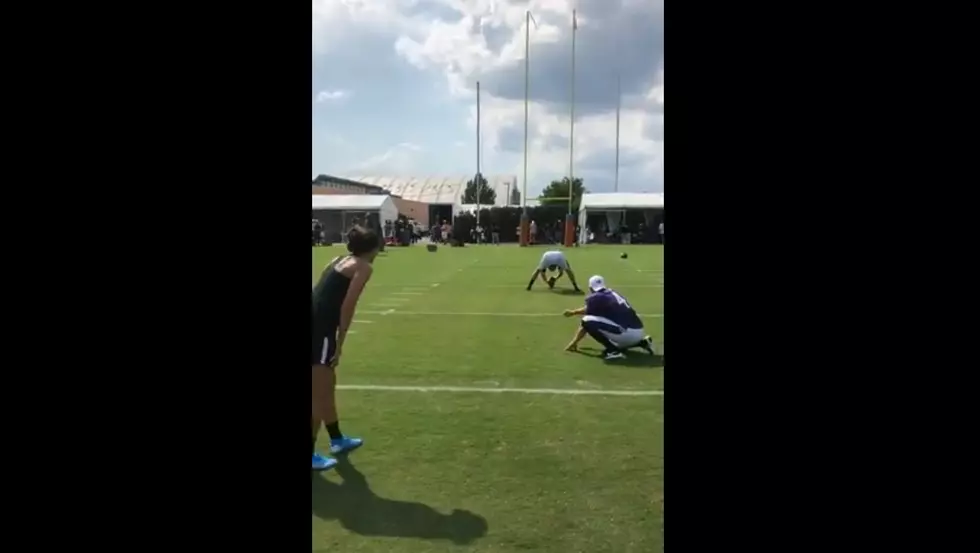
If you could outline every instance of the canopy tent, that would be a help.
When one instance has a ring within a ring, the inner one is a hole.
[[[606,226],[610,229],[614,229],[620,226],[626,211],[643,211],[648,226],[652,226],[657,211],[663,212],[664,206],[664,193],[602,193],[588,194],[582,196],[578,218],[580,229],[579,244],[587,243],[589,228],[587,224],[588,216],[605,212],[606,218]]]
[[[313,194],[312,199],[312,218],[320,220],[324,230],[324,235],[327,239],[332,241],[338,238],[343,241],[347,230],[356,223],[365,224],[380,232],[384,221],[395,221],[398,217],[398,209],[391,197],[387,195],[353,195]]]
[[[353,176],[348,179],[383,188],[393,195],[410,200],[435,205],[456,206],[462,203],[467,182],[473,179],[473,175],[450,176],[397,177],[383,176]],[[517,186],[517,177],[505,175],[483,175],[487,182],[487,186],[495,192],[495,203],[486,207],[503,206],[508,205],[508,199]]]

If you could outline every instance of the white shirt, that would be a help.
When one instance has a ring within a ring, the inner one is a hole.
[[[567,259],[561,251],[546,251],[543,255],[539,264],[539,270],[543,270],[550,266],[555,265],[564,270],[568,269]]]

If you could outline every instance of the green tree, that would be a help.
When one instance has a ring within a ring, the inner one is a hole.
[[[515,187],[511,190],[510,205],[517,206],[521,205],[521,195],[519,190]]]
[[[572,213],[578,213],[582,195],[588,192],[584,186],[582,179],[575,177],[570,188],[568,176],[561,179],[553,181],[546,187],[542,191],[539,197],[542,205],[567,205],[571,187],[572,203]]]
[[[491,205],[495,204],[496,196],[496,192],[489,186],[485,177],[481,174],[477,174],[474,179],[467,181],[463,196],[463,204],[472,204]],[[477,178],[479,183],[479,188],[476,184]]]

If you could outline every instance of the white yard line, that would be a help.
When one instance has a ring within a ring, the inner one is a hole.
[[[510,312],[440,312],[406,311],[391,309],[387,311],[358,311],[363,314],[378,314],[393,315],[416,316],[462,316],[485,317],[543,317],[562,318],[562,313],[532,313]],[[663,317],[663,313],[641,313],[637,315],[642,317],[659,318]]]
[[[396,386],[374,385],[337,385],[337,389],[343,390],[364,391],[425,392],[478,393],[498,393],[561,395],[587,395],[610,396],[663,396],[664,392],[660,390],[609,390],[587,389],[560,389],[538,388],[501,388],[479,387],[435,386]]]
[[[615,289],[624,288],[622,289],[631,288],[663,288],[664,284],[629,284],[615,283],[615,286],[610,286]],[[521,289],[526,287],[526,285],[518,284],[511,284],[509,285],[494,285],[482,286],[479,288],[500,289]]]
[[[421,292],[407,291],[400,291],[398,292],[392,292],[392,294],[397,295],[419,296],[423,295],[425,294]]]

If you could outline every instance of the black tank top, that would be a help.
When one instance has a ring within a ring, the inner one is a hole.
[[[335,266],[340,260],[326,267],[317,283],[312,290],[311,303],[311,317],[313,326],[324,327],[338,326],[340,322],[340,311],[350,284],[350,278],[335,270]]]

